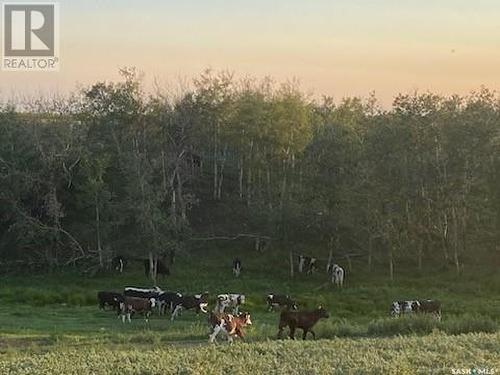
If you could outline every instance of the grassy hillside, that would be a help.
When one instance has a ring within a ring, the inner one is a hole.
[[[221,349],[225,367],[238,355],[243,355],[241,373],[254,367],[256,371],[277,370],[288,357],[293,361],[286,364],[289,372],[303,373],[298,370],[301,357],[310,373],[324,373],[331,369],[372,369],[377,372],[392,370],[403,373],[420,368],[442,369],[455,366],[493,366],[500,356],[499,335],[500,277],[495,270],[476,272],[472,269],[457,278],[454,274],[429,270],[423,274],[398,273],[395,281],[390,283],[383,272],[368,273],[362,264],[354,262],[352,271],[347,271],[346,286],[343,290],[334,290],[323,271],[311,276],[298,275],[293,279],[289,278],[286,256],[278,254],[264,255],[233,249],[207,253],[200,250],[190,255],[179,255],[170,277],[160,283],[161,288],[188,293],[210,292],[212,297],[219,293],[229,292],[246,293],[248,300],[245,309],[251,312],[254,325],[248,329],[247,344],[238,343],[232,348],[218,345],[216,350],[207,344],[208,332],[205,316],[186,312],[173,323],[166,317],[153,316],[148,325],[139,317],[130,324],[122,324],[112,312],[98,310],[95,295],[98,290],[122,290],[126,285],[145,286],[150,285],[138,263],[121,276],[111,273],[88,278],[75,271],[61,274],[2,276],[0,287],[0,334],[1,369],[14,369],[26,373],[35,366],[54,370],[56,365],[66,374],[74,360],[75,370],[92,371],[92,367],[103,360],[103,374],[118,364],[126,368],[121,359],[131,356],[135,358],[134,366],[144,366],[145,373],[163,373],[173,362],[180,373],[191,373],[204,364],[208,366]],[[330,318],[319,322],[316,330],[318,341],[305,343],[276,340],[278,313],[267,313],[264,298],[268,292],[292,294],[302,309],[313,308],[320,303],[330,311]],[[393,299],[436,298],[443,302],[443,320],[439,323],[427,317],[396,319],[388,318],[389,304]],[[241,278],[235,279],[231,272],[231,260],[237,254],[243,261],[244,268]],[[150,357],[161,353],[161,361],[148,365]],[[195,360],[191,365],[187,359],[194,356]]]

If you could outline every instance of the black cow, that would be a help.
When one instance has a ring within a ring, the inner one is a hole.
[[[174,301],[172,303],[172,307],[173,311],[171,317],[172,322],[180,312],[183,309],[189,310],[194,308],[197,314],[200,312],[207,313],[206,309],[208,305],[208,293],[204,292],[206,293],[195,295],[189,296],[185,296],[181,295],[177,297],[174,297]]]
[[[305,270],[307,274],[312,274],[316,269],[317,258],[301,255],[298,256],[299,261],[298,268],[299,273],[303,273]]]
[[[157,275],[164,276],[168,276],[170,275],[170,271],[163,261],[159,260],[157,262]],[[150,276],[150,262],[147,258],[144,261],[145,272],[145,276],[148,277]]]
[[[158,304],[160,312],[160,315],[165,314],[166,309],[168,308],[171,314],[173,311],[173,304],[177,301],[179,301],[182,296],[182,294],[175,292],[167,292],[169,291],[160,293],[157,299]]]
[[[128,263],[128,260],[123,256],[120,255],[113,258],[112,257],[111,265],[114,270],[119,272],[122,273],[123,273],[124,270]]]
[[[242,269],[242,263],[240,259],[236,258],[233,261],[233,275],[234,273],[235,277],[239,277]]]
[[[104,291],[99,291],[97,294],[98,301],[99,305],[100,308],[104,310],[106,306],[110,306],[115,310],[119,311],[120,305],[120,303],[124,301],[124,296],[121,294],[116,292]]]
[[[275,307],[283,307],[287,310],[297,310],[297,305],[296,303],[290,296],[286,295],[281,295],[269,294],[266,299],[268,306],[268,311],[273,311]]]

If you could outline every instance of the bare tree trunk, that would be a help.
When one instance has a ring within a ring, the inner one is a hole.
[[[97,246],[98,253],[99,257],[99,265],[102,269],[104,266],[103,254],[102,247],[101,239],[100,222],[100,216],[99,203],[98,194],[99,193],[95,192],[95,204],[96,224]]]
[[[372,269],[372,261],[373,243],[373,238],[370,232],[368,240],[368,268],[370,272]]]
[[[243,182],[244,172],[243,161],[243,157],[240,157],[239,166],[239,197],[241,201],[243,198]]]
[[[293,278],[294,276],[294,270],[293,257],[293,253],[291,250],[289,254],[290,268],[290,277]]]

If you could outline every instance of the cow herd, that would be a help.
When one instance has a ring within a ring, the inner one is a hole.
[[[147,323],[154,310],[160,317],[168,312],[172,322],[185,310],[207,314],[210,328],[209,342],[214,342],[219,335],[225,336],[228,342],[232,342],[235,337],[244,338],[244,328],[252,324],[250,313],[240,311],[241,306],[245,304],[246,298],[244,294],[229,293],[225,294],[218,294],[215,298],[213,310],[209,311],[209,293],[205,292],[199,294],[187,295],[176,292],[164,291],[158,287],[149,288],[125,287],[122,293],[110,291],[101,291],[97,294],[99,306],[103,310],[109,307],[116,312],[123,322],[131,322],[132,315],[142,315]],[[296,329],[302,329],[304,340],[310,331],[314,339],[316,334],[312,329],[320,319],[329,317],[327,310],[321,306],[311,311],[298,311],[298,305],[295,299],[288,295],[278,294],[268,294],[265,298],[268,312],[277,310],[281,312],[278,327],[278,338],[281,338],[284,329],[289,328],[289,337],[294,339]],[[433,314],[437,319],[441,319],[441,306],[439,302],[434,300],[412,300],[408,301],[394,301],[390,307],[390,316],[397,317],[407,314],[420,313]]]

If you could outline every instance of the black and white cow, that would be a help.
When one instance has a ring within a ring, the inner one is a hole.
[[[233,261],[233,275],[234,273],[235,277],[239,277],[242,269],[242,264],[240,259],[236,258]]]
[[[160,293],[157,299],[158,304],[160,312],[160,316],[161,315],[165,314],[166,309],[168,308],[171,314],[173,311],[173,306],[174,302],[179,300],[182,296],[182,294],[175,292],[167,292],[169,291]]]
[[[266,299],[268,306],[268,311],[272,311],[276,308],[284,308],[287,310],[297,310],[297,305],[295,301],[288,295],[282,295],[271,294],[267,295]]]
[[[120,256],[116,256],[112,259],[111,264],[112,268],[116,271],[123,273],[124,270],[128,263],[128,261],[124,256],[118,255]]]
[[[206,291],[205,293],[196,295],[192,295],[184,296],[182,295],[175,297],[172,303],[172,307],[173,311],[171,317],[171,322],[175,319],[183,309],[187,310],[194,309],[197,314],[201,311],[201,312],[205,313],[209,312],[206,309],[208,305],[208,294]]]
[[[343,287],[343,285],[345,273],[344,269],[337,264],[332,264],[328,266],[327,270],[331,276],[331,282],[337,286],[339,287]]]
[[[127,297],[133,297],[138,298],[149,299],[153,298],[157,301],[159,297],[164,291],[157,286],[151,288],[137,287],[125,287],[123,295]],[[161,314],[161,305],[157,302],[158,310],[159,314]]]
[[[106,305],[107,306],[111,306],[114,310],[119,311],[120,303],[123,302],[124,297],[121,293],[105,291],[99,291],[97,294],[98,301],[99,305],[100,308],[104,310]]]
[[[437,320],[441,320],[441,305],[440,301],[427,299],[428,300],[418,300],[400,301],[396,301],[391,304],[390,313],[391,316],[396,317],[407,314],[431,314],[435,316]]]
[[[308,274],[312,274],[316,269],[317,258],[301,255],[298,256],[299,261],[298,268],[299,273],[303,273],[304,271]]]
[[[245,295],[241,294],[230,293],[228,294],[218,294],[216,304],[214,312],[219,314],[224,313],[226,308],[231,309],[232,314],[238,314],[240,306],[245,303]]]

